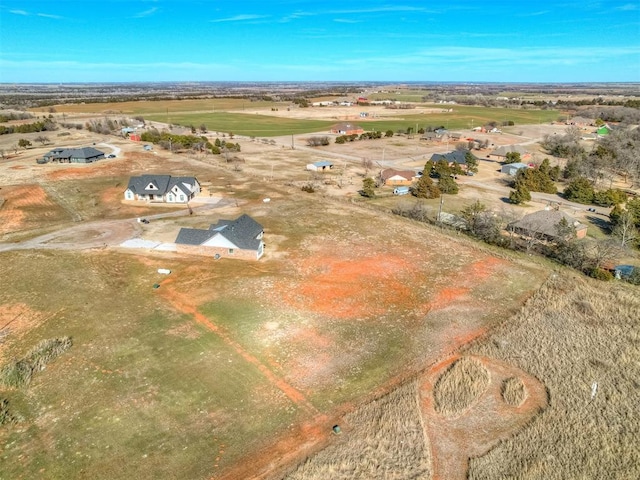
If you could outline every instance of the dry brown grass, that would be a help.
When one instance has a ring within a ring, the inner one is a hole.
[[[524,402],[527,397],[526,389],[523,382],[518,377],[510,377],[503,382],[502,387],[502,397],[507,404],[514,406],[520,406]]]
[[[438,380],[434,387],[435,411],[440,414],[449,415],[459,414],[471,406],[475,400],[479,398],[486,390],[489,384],[489,373],[485,366],[477,359],[469,357],[462,357],[450,366],[442,375]]]
[[[549,395],[549,407],[533,420],[532,424],[482,457],[470,461],[469,479],[528,478],[563,479],[570,478],[627,479],[640,478],[640,423],[637,416],[640,348],[640,333],[638,329],[640,298],[638,288],[618,283],[601,283],[566,272],[553,276],[529,301],[519,314],[504,324],[485,342],[472,348],[471,352],[503,359],[534,375],[546,385]],[[592,384],[598,383],[597,394],[592,399]]]
[[[417,389],[416,382],[410,382],[382,398],[365,405],[353,413],[346,416],[342,435],[334,437],[335,443],[309,459],[286,477],[286,480],[317,479],[347,480],[360,479],[406,479],[431,478],[431,461],[417,400]]]

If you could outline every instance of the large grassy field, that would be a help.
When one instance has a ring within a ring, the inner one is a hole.
[[[0,440],[5,446],[0,456],[0,478],[207,478],[244,464],[276,439],[291,437],[291,427],[318,416],[333,415],[379,391],[388,390],[420,368],[511,315],[547,274],[542,267],[504,260],[464,239],[445,239],[437,230],[364,208],[279,187],[279,196],[266,206],[261,202],[242,208],[266,226],[267,255],[258,263],[108,251],[77,252],[6,252],[1,255],[0,302],[3,325],[10,324],[2,346],[2,365],[23,357],[42,339],[72,336],[74,346],[20,389],[0,387],[0,397],[7,399],[9,412],[21,421],[0,427]],[[445,243],[451,255],[436,254],[425,246]],[[205,226],[215,219],[193,216],[190,225]],[[319,439],[299,433],[295,440],[301,445]],[[156,269],[169,267],[173,274],[161,279]],[[88,189],[112,188],[89,179]],[[322,426],[328,434],[332,422]],[[99,215],[87,208],[83,214]]]
[[[269,115],[269,108],[278,108],[281,112],[289,106],[282,103],[261,101],[255,102],[239,99],[200,99],[198,100],[173,100],[60,105],[55,107],[58,112],[75,113],[93,113],[116,112],[132,116],[140,115],[149,120],[173,124],[198,127],[203,124],[211,131],[239,134],[248,136],[267,137],[327,131],[336,121],[315,119],[313,107],[308,109],[308,118],[290,118],[281,115],[277,116]],[[369,119],[360,123],[365,130],[392,131],[443,126],[452,129],[466,129],[492,122],[502,123],[511,120],[515,125],[545,123],[558,119],[560,112],[555,110],[537,110],[494,108],[455,105],[452,112],[421,114],[411,110],[395,110],[392,119]],[[253,110],[264,110],[264,114],[242,113],[245,108]],[[367,107],[354,107],[354,115],[361,110],[366,111]],[[442,105],[428,105],[424,106],[440,109]],[[298,116],[302,109],[295,108]]]

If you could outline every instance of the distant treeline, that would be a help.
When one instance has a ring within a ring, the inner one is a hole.
[[[0,135],[16,133],[30,133],[56,130],[57,128],[56,124],[49,120],[44,120],[33,123],[20,125],[14,125],[8,126],[0,125]]]

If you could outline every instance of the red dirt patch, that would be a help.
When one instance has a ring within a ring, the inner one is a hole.
[[[4,202],[0,210],[0,235],[17,231],[24,229],[27,222],[33,217],[40,217],[45,220],[49,217],[57,214],[54,208],[58,205],[49,198],[43,188],[39,185],[23,185],[19,186],[2,187],[2,195]],[[33,208],[38,207],[40,213],[31,215],[25,214],[25,208]]]
[[[339,319],[359,319],[380,315],[386,312],[390,305],[397,304],[406,305],[413,296],[411,287],[400,278],[416,269],[405,258],[389,255],[374,255],[364,258],[346,259],[320,255],[301,260],[297,267],[303,278],[295,288],[286,288],[281,294],[284,301],[295,308],[325,315]]]
[[[0,305],[0,362],[2,362],[11,344],[21,338],[21,337],[46,320],[46,316],[43,312],[39,312],[31,309],[27,304],[20,303],[14,304],[6,304]]]
[[[490,373],[490,383],[487,391],[466,410],[454,417],[441,415],[435,412],[433,394],[434,386],[440,376],[459,357],[457,355],[435,365],[423,375],[420,390],[420,402],[425,431],[432,449],[433,469],[433,479],[454,480],[467,478],[469,458],[483,455],[502,440],[508,438],[521,429],[546,406],[548,401],[545,387],[537,379],[514,367],[494,359],[475,357],[483,363]],[[524,384],[528,394],[524,402],[518,406],[509,405],[503,400],[501,391],[503,380],[513,376],[520,378]]]

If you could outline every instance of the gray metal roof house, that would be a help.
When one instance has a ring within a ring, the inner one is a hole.
[[[215,224],[210,225],[209,229],[181,228],[175,241],[179,251],[210,256],[223,257],[231,257],[253,259],[259,259],[264,253],[264,244],[262,240],[264,233],[263,226],[249,216],[244,214],[235,220],[220,220]]]
[[[91,163],[106,157],[103,152],[92,147],[84,147],[80,148],[55,148],[42,157],[48,162],[49,161],[61,163]]]
[[[136,200],[148,202],[169,203],[187,203],[200,192],[200,185],[195,177],[173,177],[169,175],[156,175],[148,174],[130,178],[127,188],[124,193],[125,200]]]

